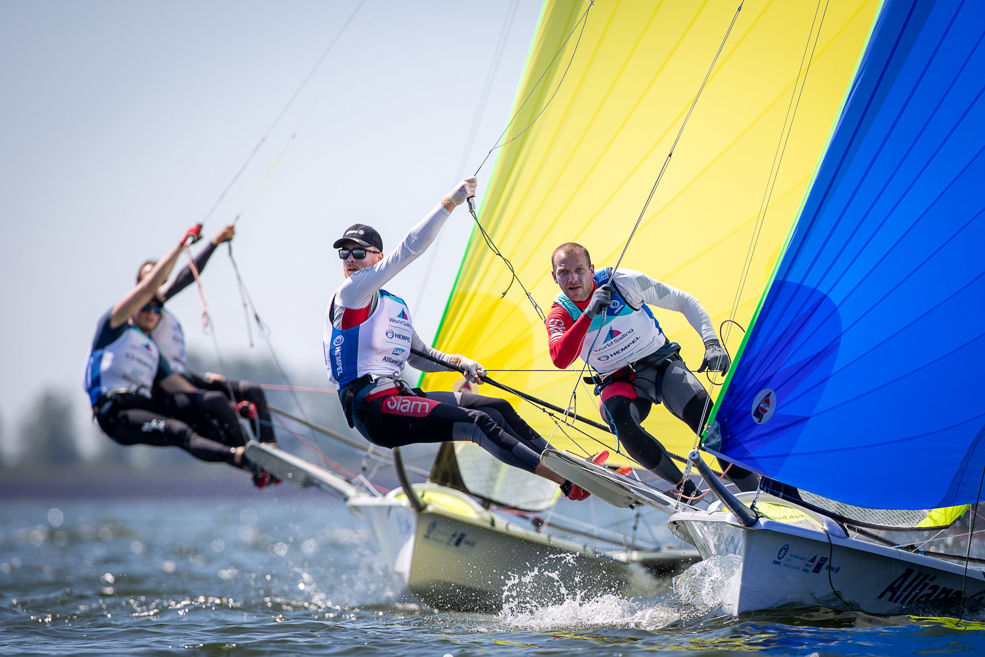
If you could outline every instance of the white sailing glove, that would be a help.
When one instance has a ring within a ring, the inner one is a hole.
[[[445,198],[455,206],[458,206],[465,202],[467,198],[475,196],[477,185],[477,179],[474,177],[469,177],[461,181]]]
[[[608,285],[603,285],[595,290],[587,307],[583,313],[591,319],[604,312],[611,302],[612,294],[612,288]]]
[[[710,339],[705,341],[706,350],[704,359],[698,370],[698,373],[708,371],[725,373],[728,369],[730,365],[730,358],[721,345],[719,339]]]
[[[468,358],[461,355],[456,355],[458,360],[457,365],[464,370],[464,376],[470,383],[477,384],[483,384],[482,377],[486,375],[486,370],[478,363]]]

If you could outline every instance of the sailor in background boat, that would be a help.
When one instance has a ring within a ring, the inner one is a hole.
[[[388,253],[384,255],[382,238],[374,228],[363,224],[352,224],[332,246],[339,251],[346,279],[333,294],[327,308],[323,334],[324,359],[330,380],[339,388],[339,398],[348,422],[373,444],[391,448],[416,443],[472,441],[503,462],[557,482],[569,499],[586,499],[588,493],[543,467],[539,457],[548,444],[504,400],[467,393],[410,389],[399,377],[407,363],[423,371],[445,371],[449,369],[412,353],[413,349],[465,370],[467,379],[478,385],[485,371],[478,363],[459,354],[448,355],[424,344],[413,328],[409,309],[402,299],[381,287],[427,249],[452,211],[476,193],[476,178],[463,180]]]
[[[105,313],[98,323],[88,361],[85,384],[98,425],[110,438],[124,445],[143,444],[158,446],[178,446],[202,461],[222,462],[254,472],[254,482],[258,487],[270,482],[269,475],[251,465],[243,456],[247,438],[234,408],[222,393],[200,390],[171,369],[158,347],[147,333],[157,324],[162,307],[153,299],[172,270],[184,246],[200,239],[201,224],[186,231],[181,241],[153,266],[136,286],[121,300]]]
[[[166,359],[171,369],[185,378],[196,388],[221,392],[230,400],[236,402],[236,410],[249,421],[259,442],[276,443],[271,416],[265,395],[260,387],[252,382],[229,379],[220,374],[209,372],[199,375],[188,370],[187,364],[185,336],[181,324],[175,315],[163,308],[164,304],[194,282],[196,275],[190,264],[179,271],[172,280],[161,287],[154,299],[162,308],[160,314],[147,319],[151,325],[149,334]],[[213,237],[194,259],[195,270],[200,274],[205,268],[216,248],[221,244],[230,242],[235,234],[235,224],[229,224]],[[141,265],[137,275],[138,283],[151,272],[157,261],[147,260]]]
[[[663,403],[669,411],[697,432],[702,429],[712,405],[705,389],[685,365],[679,354],[680,346],[667,340],[648,304],[682,313],[701,336],[707,349],[699,371],[726,372],[730,363],[706,312],[694,297],[636,271],[604,269],[596,272],[587,249],[574,242],[559,245],[552,254],[552,277],[561,290],[546,318],[550,355],[555,366],[566,369],[579,356],[597,373],[592,379],[602,400],[601,412],[632,458],[650,471],[673,484],[685,498],[692,498],[699,492],[693,482],[686,480],[661,444],[641,426],[652,405]],[[722,463],[730,479],[742,490],[754,490],[759,484],[755,475],[734,465]]]

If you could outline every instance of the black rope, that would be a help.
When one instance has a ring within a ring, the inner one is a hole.
[[[501,258],[509,271],[511,275],[511,280],[507,286],[500,295],[501,299],[505,297],[515,281],[519,284],[527,298],[534,308],[541,322],[546,322],[546,316],[529,291],[517,274],[514,267],[508,258],[501,252],[480,222],[474,209],[472,198],[468,198],[468,209],[487,246],[497,257]]]

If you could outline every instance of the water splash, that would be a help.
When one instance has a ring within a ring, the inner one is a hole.
[[[736,555],[717,555],[693,565],[673,579],[672,589],[674,597],[683,607],[689,610],[686,615],[689,619],[726,613],[727,601],[737,597],[736,589],[739,585],[739,576],[741,572],[741,558]]]
[[[616,627],[649,630],[658,630],[678,621],[680,616],[675,607],[653,599],[627,599],[611,594],[605,594],[588,599],[576,595],[557,604],[537,606],[532,605],[520,610],[506,607],[496,619],[504,631],[522,631],[551,632],[595,629]]]
[[[554,562],[531,570],[521,575],[515,575],[508,581],[504,591],[502,610],[496,620],[508,631],[560,631],[581,630],[606,627],[629,627],[647,629],[661,628],[677,620],[680,614],[656,599],[636,599],[623,597],[616,592],[620,585],[607,579],[604,573],[590,574],[575,568],[575,555],[561,554],[553,557]]]

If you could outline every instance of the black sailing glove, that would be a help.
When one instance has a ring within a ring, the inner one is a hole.
[[[705,341],[706,350],[704,359],[698,370],[698,373],[708,371],[725,373],[728,369],[730,365],[730,358],[721,345],[719,340],[714,338]]]
[[[612,295],[612,291],[611,287],[607,285],[603,285],[595,290],[587,307],[583,313],[591,319],[604,312],[611,302]]]

